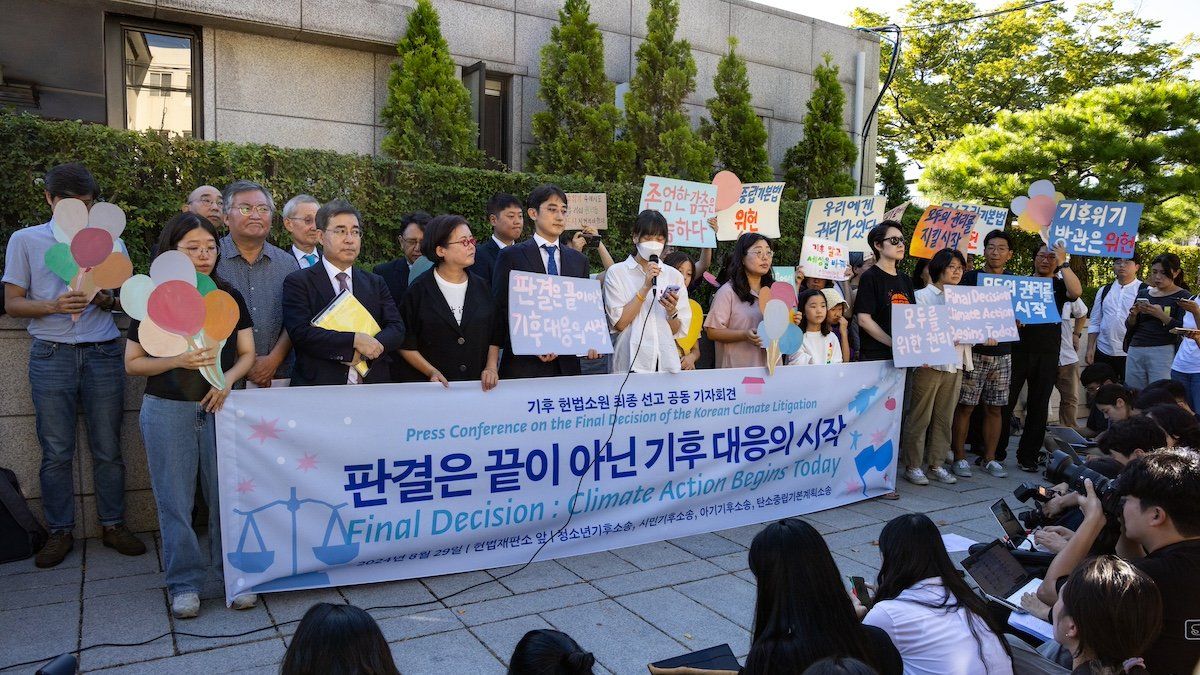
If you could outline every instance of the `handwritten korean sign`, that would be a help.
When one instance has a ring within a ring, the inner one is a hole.
[[[590,226],[598,230],[603,230],[607,228],[607,193],[567,193],[567,201],[568,205],[565,230],[582,230],[584,226]]]
[[[939,250],[944,248],[961,249],[965,248],[966,241],[977,217],[974,213],[932,205],[926,208],[916,226],[910,246],[909,252],[913,257],[929,259]]]
[[[775,282],[783,281],[791,285],[794,291],[799,292],[796,280],[796,271],[795,267],[789,266],[772,266],[772,276]]]
[[[1000,342],[1010,342],[1019,340],[1011,292],[1003,286],[983,286],[979,287],[946,285],[943,290],[953,340],[960,344],[982,344],[990,338]]]
[[[841,243],[847,246],[849,251],[871,253],[866,237],[868,231],[880,222],[886,205],[886,196],[851,196],[816,199],[810,201],[806,219],[804,235]]]
[[[718,223],[717,240],[722,241],[731,241],[748,232],[756,232],[773,239],[780,237],[779,220],[779,207],[785,183],[781,182],[743,184],[739,201],[733,206],[717,213]]]
[[[983,254],[983,246],[986,236],[992,231],[1001,230],[1006,226],[1008,210],[1004,208],[965,203],[943,202],[941,206],[962,211],[968,211],[979,215],[969,233],[967,254],[978,255]]]
[[[839,281],[848,278],[849,262],[849,245],[830,240],[807,236],[803,237],[800,268],[806,276]]]
[[[597,280],[512,271],[510,277],[508,320],[513,353],[518,355],[567,354],[582,355],[595,348],[599,353],[613,353],[607,320],[604,314],[601,285]]]
[[[703,183],[647,175],[644,179],[639,210],[655,209],[663,214],[668,224],[668,244],[680,247],[716,248],[716,235],[706,221],[716,215],[716,187],[710,183]]]
[[[893,362],[896,367],[912,367],[924,365],[949,365],[959,363],[961,358],[953,342],[949,328],[948,309],[945,305],[892,305],[892,329]]]
[[[1030,277],[1007,275],[978,274],[978,283],[985,287],[1006,287],[1012,295],[1012,303],[1016,320],[1027,325],[1051,323],[1057,323],[1062,320],[1054,295],[1052,279],[1043,277]]]
[[[1143,204],[1138,203],[1074,200],[1063,200],[1057,204],[1053,218],[1049,226],[1049,239],[1051,243],[1064,242],[1067,253],[1114,258],[1132,258],[1134,251]]]

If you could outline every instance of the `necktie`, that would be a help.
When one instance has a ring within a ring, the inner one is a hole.
[[[546,266],[547,274],[554,275],[558,275],[559,272],[555,254],[558,248],[556,245],[550,245],[549,244],[541,246],[547,253],[547,264]]]
[[[349,290],[348,280],[348,276],[346,272],[340,272],[334,276],[337,280],[339,285],[339,292]]]
[[[318,259],[317,253],[311,253],[304,256],[303,257],[306,263],[306,268],[315,265]]]

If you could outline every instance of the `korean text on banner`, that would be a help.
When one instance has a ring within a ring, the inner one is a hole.
[[[1008,210],[1004,208],[965,203],[943,202],[941,206],[962,211],[968,211],[979,215],[969,233],[967,254],[980,255],[984,253],[984,240],[990,232],[1003,229],[1007,223]]]
[[[599,230],[607,229],[607,193],[567,193],[567,212],[565,230],[582,230],[586,225]]]
[[[1054,215],[1049,227],[1049,240],[1051,244],[1063,242],[1068,253],[1114,258],[1132,258],[1134,251],[1143,204],[1137,203],[1074,200],[1062,200],[1056,205]]]
[[[926,208],[916,226],[910,246],[909,254],[914,257],[929,259],[938,251],[944,248],[959,250],[965,250],[967,239],[977,218],[977,214],[967,211],[962,211],[945,207],[932,205]]]
[[[640,375],[629,380],[618,398],[624,374],[510,380],[484,395],[476,382],[390,384],[339,388],[336,397],[320,387],[234,391],[216,419],[226,601],[247,593],[328,587],[439,575],[525,563],[541,545],[539,560],[603,551],[801,515],[881,495],[893,489],[905,374],[887,361],[780,369],[768,379],[761,369],[728,369]]]
[[[810,200],[806,218],[804,236],[829,240],[841,243],[847,246],[849,251],[855,252],[872,253],[865,237],[868,231],[880,222],[886,205],[886,196],[851,196]]]
[[[946,305],[892,305],[892,318],[893,336],[892,341],[894,365],[898,367],[912,367],[926,365],[952,365],[961,362],[961,357],[953,343],[948,318],[948,313]]]
[[[748,232],[757,232],[768,238],[774,239],[780,237],[779,220],[779,208],[785,183],[781,182],[743,184],[739,200],[733,207],[717,212],[718,223],[717,240],[722,241],[731,241]]]
[[[1011,292],[1004,286],[947,286],[943,290],[953,340],[960,344],[981,344],[991,339],[1001,342],[1011,342],[1019,339]]]
[[[839,281],[847,279],[849,270],[849,255],[850,247],[846,244],[834,241],[806,236],[802,240],[801,263],[801,270],[806,276]]]
[[[593,349],[602,354],[612,353],[612,346],[606,317],[604,313],[601,286],[598,280],[513,271],[510,275],[508,324],[510,333],[512,354],[521,355],[562,354],[582,355]]]
[[[1009,275],[979,274],[978,278],[980,286],[1002,287],[1007,288],[1012,295],[1012,303],[1016,320],[1027,325],[1061,322],[1061,316],[1054,297],[1052,279],[1043,277],[1029,277]]]
[[[639,210],[653,209],[662,213],[668,223],[668,244],[680,247],[716,248],[716,237],[707,220],[716,216],[716,202],[717,188],[712,184],[646,175],[644,179]]]

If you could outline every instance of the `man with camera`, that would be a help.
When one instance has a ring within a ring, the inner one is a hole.
[[[1190,449],[1162,449],[1132,460],[1116,480],[1098,490],[1090,478],[1084,480],[1085,493],[1081,505],[1083,520],[1075,534],[1052,562],[1037,595],[1042,602],[1052,606],[1058,598],[1057,580],[1066,576],[1082,562],[1110,518],[1119,518],[1122,526],[1116,552],[1154,580],[1163,598],[1163,629],[1144,656],[1147,669],[1156,674],[1192,674],[1200,661],[1200,557],[1200,454]]]

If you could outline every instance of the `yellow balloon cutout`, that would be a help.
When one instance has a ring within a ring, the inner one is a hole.
[[[676,339],[677,344],[684,354],[689,353],[698,341],[701,333],[704,318],[702,309],[697,301],[689,299],[689,304],[691,308],[691,318],[687,333],[684,337]]]
[[[1019,215],[1016,222],[1018,228],[1029,233],[1039,233],[1043,226],[1030,218],[1027,211]]]

